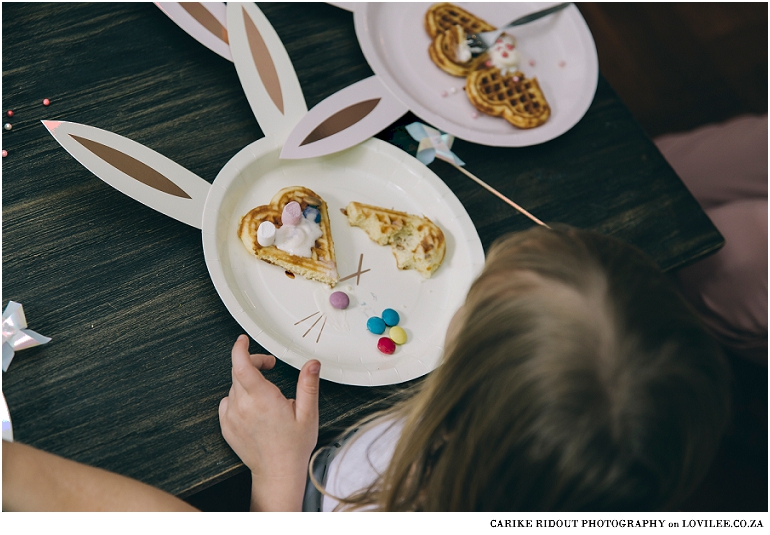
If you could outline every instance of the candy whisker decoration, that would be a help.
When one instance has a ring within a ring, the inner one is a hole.
[[[315,326],[321,319],[325,317],[325,314],[322,314],[322,315],[318,317],[314,323],[312,324],[302,336],[304,338]],[[320,332],[319,334],[319,339],[320,337]]]
[[[475,182],[539,225],[549,228],[547,225],[526,210],[462,167],[466,164],[450,150],[454,140],[454,136],[445,133],[419,122],[415,122],[406,126],[407,131],[413,139],[419,143],[416,155],[417,159],[426,165],[430,163],[436,158],[446,161]]]
[[[360,280],[360,275],[361,275],[371,270],[371,269],[362,270],[363,254],[361,254],[359,261],[358,270],[354,273],[338,280],[338,283],[356,277],[356,284],[358,287]]]
[[[312,317],[321,312],[319,311],[316,312],[294,323],[295,326]]]
[[[3,313],[2,334],[2,368],[3,372],[7,371],[16,351],[44,344],[50,341],[51,339],[26,328],[27,323],[23,309],[21,304],[10,300]]]

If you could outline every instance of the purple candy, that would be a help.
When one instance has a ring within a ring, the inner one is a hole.
[[[346,309],[350,303],[348,295],[340,291],[336,291],[331,294],[329,299],[331,304],[334,308],[341,309]]]

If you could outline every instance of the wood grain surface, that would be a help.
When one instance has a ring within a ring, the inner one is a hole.
[[[230,388],[230,347],[242,330],[225,309],[209,277],[202,252],[200,231],[157,213],[111,188],[82,167],[48,134],[41,119],[69,120],[114,132],[154,149],[210,182],[233,154],[263,135],[245,99],[233,64],[197,43],[151,3],[3,3],[3,110],[14,110],[12,131],[3,131],[2,189],[3,307],[12,299],[23,304],[30,328],[53,339],[49,344],[19,352],[2,381],[11,416],[15,439],[67,457],[133,477],[184,497],[245,469],[221,437],[216,408]],[[602,77],[594,101],[586,116],[565,135],[539,146],[513,149],[485,147],[458,140],[453,147],[472,172],[545,221],[557,221],[610,234],[639,246],[667,271],[719,249],[723,239]],[[337,91],[372,74],[356,41],[352,14],[328,4],[259,4],[282,38],[295,67],[309,108]],[[459,197],[477,228],[485,249],[501,234],[531,227],[532,222],[440,160],[430,166]],[[330,439],[341,427],[388,403],[388,397],[414,384],[369,388],[322,382],[320,444]],[[266,376],[288,396],[293,396],[298,371],[280,362]],[[378,136],[410,151],[416,148],[402,127],[416,118],[408,115]]]

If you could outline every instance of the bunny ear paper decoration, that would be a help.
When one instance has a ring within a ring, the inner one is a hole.
[[[161,9],[164,13],[186,32],[202,44],[222,57],[232,62],[233,60],[230,48],[227,27],[226,6],[225,2],[184,2],[180,3],[164,2],[155,2],[156,6]]]
[[[2,334],[2,371],[6,372],[16,352],[17,351],[48,343],[51,339],[26,328],[27,324],[26,318],[21,304],[10,300],[3,313]]]
[[[230,43],[236,70],[251,108],[265,136],[281,142],[285,141],[290,132],[308,111],[302,90],[291,60],[279,36],[261,10],[254,3],[227,3],[227,25]]]
[[[407,112],[408,110],[381,82],[375,75],[347,87],[328,97],[314,107],[302,118],[289,135],[280,155],[282,159],[297,159],[314,157],[338,152],[353,146],[373,136],[387,127]]]
[[[89,126],[65,121],[42,121],[53,137],[80,163],[98,177],[119,191],[160,212],[196,228],[201,229],[203,209],[210,187],[208,182],[162,155],[138,143],[114,133]]]

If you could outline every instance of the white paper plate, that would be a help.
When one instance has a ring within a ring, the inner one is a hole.
[[[558,13],[513,29],[522,58],[520,69],[529,77],[536,77],[551,108],[551,116],[544,125],[531,129],[517,129],[501,118],[479,114],[473,119],[474,110],[463,90],[465,79],[442,72],[429,58],[428,48],[431,41],[424,28],[423,20],[430,3],[394,3],[357,3],[354,14],[355,28],[362,51],[373,71],[394,94],[419,117],[441,130],[468,141],[491,146],[519,147],[539,144],[557,137],[572,128],[583,116],[592,102],[598,82],[598,59],[593,38],[578,9],[573,5]],[[521,16],[544,8],[551,4],[523,2],[509,3],[463,3],[458,5],[495,26],[501,26]],[[454,88],[456,92],[441,97],[442,91],[450,92]]]
[[[216,288],[231,314],[253,339],[278,358],[299,369],[311,357],[322,361],[321,377],[338,383],[372,386],[404,382],[425,375],[439,364],[449,320],[463,301],[469,287],[484,265],[484,254],[479,237],[465,209],[455,195],[432,171],[404,152],[381,140],[371,139],[356,147],[325,157],[303,160],[278,160],[280,148],[261,139],[239,152],[220,172],[207,199],[203,219],[203,244],[207,265]],[[360,255],[364,254],[362,269],[372,270],[361,275],[358,286],[355,278],[340,283],[334,290],[300,277],[291,280],[281,268],[260,261],[246,250],[236,233],[240,218],[255,206],[266,204],[279,189],[300,184],[318,193],[328,205],[340,277],[357,272]],[[390,248],[377,245],[361,229],[350,227],[341,211],[352,200],[426,216],[443,230],[447,243],[446,259],[433,277],[426,280],[412,270],[398,271]],[[379,337],[366,330],[367,318],[380,315],[386,307],[398,311],[409,340],[392,355],[385,355],[376,350]],[[335,311],[328,303],[328,295],[335,290],[346,291],[352,302],[346,311]],[[319,302],[328,318],[322,332],[323,319],[311,327],[320,314],[295,324],[319,310]]]

